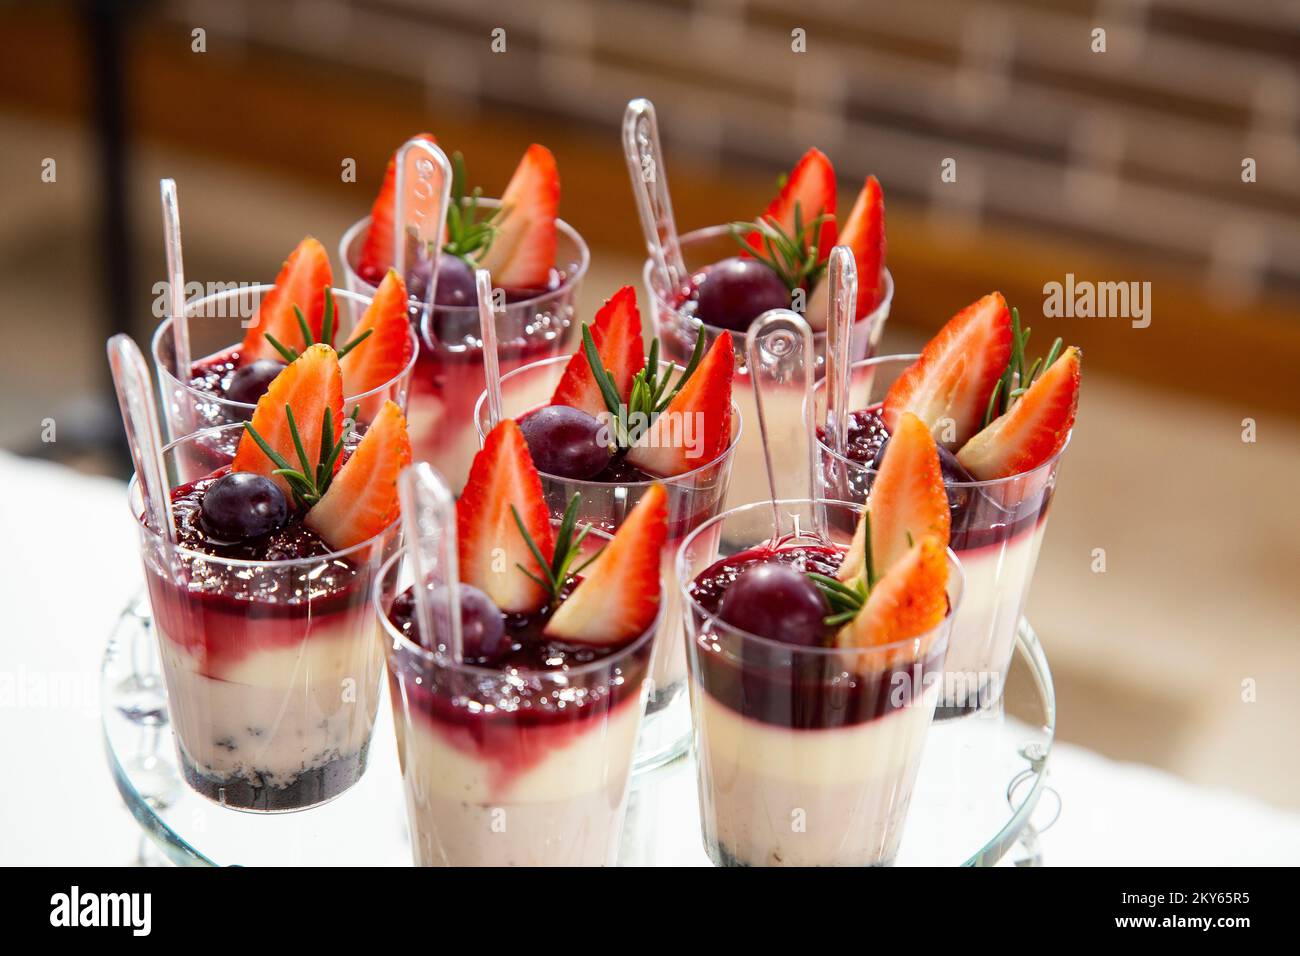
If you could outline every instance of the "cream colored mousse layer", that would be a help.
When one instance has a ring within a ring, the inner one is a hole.
[[[536,763],[515,773],[503,769],[493,760],[478,754],[466,728],[420,718],[408,721],[399,713],[396,720],[415,862],[417,866],[601,866],[614,864],[623,822],[632,757],[643,706],[641,695],[629,695],[604,719],[589,719],[587,728],[557,747],[541,741],[538,750],[545,753]]]
[[[180,746],[192,764],[202,773],[219,781],[232,778],[260,779],[270,787],[288,787],[301,772],[317,768],[337,758],[355,756],[369,741],[375,721],[384,664],[383,649],[371,625],[360,624],[356,614],[345,614],[337,624],[314,624],[310,638],[291,646],[261,650],[222,666],[219,678],[202,673],[197,659],[163,633],[160,643],[171,718]]]
[[[852,726],[830,729],[794,730],[747,719],[716,701],[698,686],[694,686],[701,801],[706,847],[717,864],[761,866],[861,866],[889,864],[896,855],[926,734],[939,694],[938,682],[928,682],[919,701],[877,719]]]
[[[962,599],[954,619],[945,662],[944,703],[950,706],[975,707],[977,703],[987,706],[1000,698],[1012,656],[1018,623],[1024,607],[1046,524],[1040,521],[1034,529],[998,545],[959,552],[958,557],[965,579]]]

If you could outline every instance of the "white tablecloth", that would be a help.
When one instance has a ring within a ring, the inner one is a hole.
[[[117,865],[136,861],[140,832],[122,805],[103,757],[97,702],[99,664],[106,638],[120,611],[141,582],[133,528],[122,483],[83,476],[61,467],[0,454],[0,594],[10,611],[9,624],[0,635],[0,753],[4,768],[0,790],[0,864]],[[1080,748],[1058,743],[1051,759],[1051,783],[1063,800],[1059,821],[1039,841],[1047,864],[1291,864],[1300,859],[1300,814],[1288,813],[1226,791],[1194,787],[1166,773],[1138,765],[1120,764]],[[1038,810],[1044,822],[1055,809],[1049,793]]]

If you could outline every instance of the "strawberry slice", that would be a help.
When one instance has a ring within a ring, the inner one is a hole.
[[[688,381],[625,456],[628,463],[651,475],[670,477],[698,468],[717,458],[730,443],[730,409],[732,380],[734,372],[734,354],[731,334],[724,330],[715,340]]]
[[[548,564],[554,557],[554,535],[540,480],[519,427],[513,420],[504,419],[494,428],[473,460],[468,479],[457,505],[457,518],[460,580],[483,590],[503,612],[528,612],[540,609],[549,601],[547,592],[521,568],[544,580],[546,576],[520,532],[510,509],[513,505]]]
[[[946,323],[924,348],[918,360],[893,383],[884,400],[882,416],[891,434],[895,431],[902,413],[910,410],[927,425],[937,440],[950,450],[960,448],[979,429],[995,384],[1005,371],[1012,350],[1012,327],[1010,313],[1001,292],[993,292],[964,309]]]
[[[829,217],[822,225],[817,235],[818,261],[825,261],[836,242],[836,227],[834,219],[836,208],[836,185],[835,176],[830,160],[818,149],[810,148],[793,168],[779,194],[769,205],[762,217],[778,225],[783,231],[792,236],[794,232],[796,203],[799,208],[801,222],[806,225],[823,213]],[[759,232],[753,231],[746,236],[746,243],[757,252],[763,252],[764,248]]]
[[[854,321],[859,321],[877,309],[885,296],[885,275],[884,270],[886,247],[883,192],[875,176],[869,176],[836,240],[836,244],[849,246],[853,253],[858,275],[858,293]],[[814,288],[806,309],[808,320],[815,330],[824,329],[827,318],[829,301],[829,283],[824,276]]]
[[[327,253],[319,241],[309,236],[303,239],[283,264],[272,289],[261,300],[257,313],[247,331],[240,349],[240,363],[244,365],[260,359],[282,360],[282,356],[266,338],[268,333],[287,348],[302,352],[307,346],[294,312],[294,305],[301,310],[315,341],[320,341],[323,323],[325,289],[333,285],[332,272]]]
[[[641,319],[637,307],[635,289],[631,286],[624,286],[608,299],[596,315],[591,331],[593,340],[604,367],[610,371],[625,403],[629,399],[633,380],[645,364]],[[596,417],[608,410],[581,345],[570,360],[551,398],[550,404],[571,406]]]
[[[366,234],[357,268],[357,274],[369,284],[378,285],[384,275],[393,264],[397,150],[395,150],[387,165],[383,182],[371,210],[370,225]],[[436,143],[434,136],[429,133],[419,133],[414,137]]]
[[[533,144],[527,150],[501,198],[501,212],[497,220],[499,228],[486,254],[480,258],[479,267],[489,269],[496,285],[505,288],[542,288],[547,287],[556,256],[557,236],[556,221],[560,196],[560,182],[554,156],[544,146]]]
[[[948,545],[951,518],[936,445],[927,427],[917,416],[907,412],[902,415],[898,428],[889,440],[883,461],[870,490],[867,510],[863,515],[851,550],[840,570],[841,580],[848,580],[860,570],[865,541],[865,525],[869,516],[874,576],[883,577],[909,551],[915,541],[926,535],[936,536],[944,548]]]
[[[1076,416],[1080,378],[1081,352],[1073,346],[1064,350],[1048,369],[1040,375],[1010,409],[969,440],[957,453],[957,459],[976,479],[987,480],[1012,476],[1029,471],[1051,458],[1064,446]]]
[[[307,512],[304,523],[335,549],[344,549],[368,540],[385,530],[399,517],[400,509],[397,486],[398,474],[411,462],[412,452],[405,419],[399,406],[388,400],[373,421],[356,449],[336,474],[325,493]]]
[[[370,330],[370,334],[340,359],[345,396],[357,396],[382,386],[400,374],[410,362],[414,349],[407,310],[407,290],[404,282],[395,270],[389,269],[381,282],[372,301],[349,336],[349,342]]]
[[[329,345],[317,344],[308,348],[275,378],[258,402],[250,424],[285,461],[295,468],[302,467],[290,429],[284,406],[291,407],[304,449],[313,471],[320,459],[322,426],[325,410],[330,408],[336,435],[343,418],[343,399],[342,378],[336,354]],[[289,497],[291,489],[283,477],[272,475],[277,466],[246,430],[241,438],[231,468],[235,471],[250,471],[271,477]]]
[[[667,537],[667,496],[661,485],[653,485],[628,515],[611,541],[587,570],[579,584],[557,609],[545,628],[546,636],[574,643],[612,645],[629,642],[644,633],[654,622],[659,608],[661,584],[661,553]]]
[[[915,637],[933,629],[942,622],[948,610],[946,590],[948,568],[944,546],[938,536],[926,535],[917,540],[898,562],[872,589],[863,607],[852,620],[843,626],[837,636],[837,644],[842,647],[874,647],[893,643]]]
[[[853,540],[838,573],[839,579],[847,582],[862,575],[867,525],[870,524],[873,576],[878,579],[884,576],[921,536],[928,534],[937,536],[945,548],[948,544],[951,516],[936,445],[929,431],[917,416],[909,412],[902,415],[898,429],[889,440],[884,459],[870,489],[867,509],[860,518]]]

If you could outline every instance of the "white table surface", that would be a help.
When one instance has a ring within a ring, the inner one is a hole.
[[[133,528],[122,483],[83,476],[59,466],[22,459],[0,452],[0,594],[10,611],[9,625],[0,635],[0,753],[5,771],[0,780],[0,865],[120,865],[137,860],[141,834],[120,801],[104,760],[98,712],[98,673],[105,640],[123,606],[142,584]],[[1039,839],[1046,863],[1084,865],[1204,865],[1295,864],[1300,858],[1300,817],[1227,791],[1195,787],[1152,767],[1118,763],[1068,744],[1057,744],[1050,761],[1050,783],[1063,799],[1059,822]],[[1045,795],[1039,816],[1051,816],[1053,799]]]

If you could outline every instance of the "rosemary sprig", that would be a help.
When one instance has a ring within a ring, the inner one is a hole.
[[[869,512],[864,515],[864,560],[861,574],[854,580],[847,582],[814,572],[808,572],[807,576],[818,588],[833,612],[822,620],[828,626],[840,626],[854,619],[861,610],[878,580],[872,555],[871,528]]]
[[[321,342],[332,345],[335,333],[335,306],[331,288],[326,288]],[[309,347],[317,343],[302,311],[298,305],[294,304],[293,310],[306,346]],[[264,337],[273,346],[286,362],[290,364],[298,358],[300,353],[295,349],[285,346],[268,332]],[[337,350],[337,357],[341,359],[373,333],[372,328],[366,330]]]
[[[464,160],[461,152],[454,152],[452,158],[453,171],[450,201],[447,215],[446,228],[447,238],[443,245],[443,252],[467,259],[481,259],[488,252],[499,228],[499,223],[495,221],[500,213],[500,209],[480,209],[479,202],[482,196],[482,189],[478,187],[467,193]]]
[[[1012,309],[1012,347],[1007,366],[993,388],[984,416],[982,427],[986,427],[995,419],[1009,411],[1011,407],[1029,388],[1040,373],[1050,367],[1059,355],[1064,342],[1059,336],[1055,339],[1046,357],[1037,359],[1026,369],[1026,349],[1032,330],[1027,328],[1022,330],[1017,307]]]
[[[516,566],[547,592],[549,601],[553,605],[558,602],[563,588],[572,577],[580,573],[598,557],[603,548],[575,568],[574,563],[581,551],[581,546],[593,526],[589,523],[577,530],[577,517],[582,495],[575,492],[569,502],[562,520],[557,530],[553,558],[548,562],[523,521],[516,507],[511,505],[511,513],[526,544],[542,572],[542,576],[537,575],[518,562]]]
[[[704,329],[699,331],[691,357],[676,382],[672,384],[672,368],[660,369],[658,338],[652,341],[644,367],[634,376],[627,403],[623,401],[611,372],[604,367],[589,327],[585,322],[582,327],[583,352],[611,417],[615,440],[620,449],[630,448],[645,433],[658,415],[665,410],[698,368],[705,350]]]
[[[334,468],[344,448],[349,429],[345,423],[340,423],[341,427],[336,438],[332,410],[327,407],[323,415],[319,460],[313,465],[308,456],[291,406],[286,403],[285,413],[292,441],[301,467],[295,468],[261,436],[251,422],[245,422],[245,429],[276,467],[271,474],[283,477],[290,487],[295,503],[299,508],[308,507],[321,499],[327,490],[334,474]],[[359,413],[359,405],[353,409],[352,422]]]
[[[801,203],[795,201],[793,231],[787,233],[776,220],[766,215],[753,222],[732,223],[730,229],[732,237],[750,255],[769,266],[782,280],[792,293],[798,288],[811,289],[826,268],[826,262],[820,262],[817,241],[822,226],[831,216],[822,213],[805,224],[802,214]],[[762,249],[755,248],[750,237],[757,230]]]

